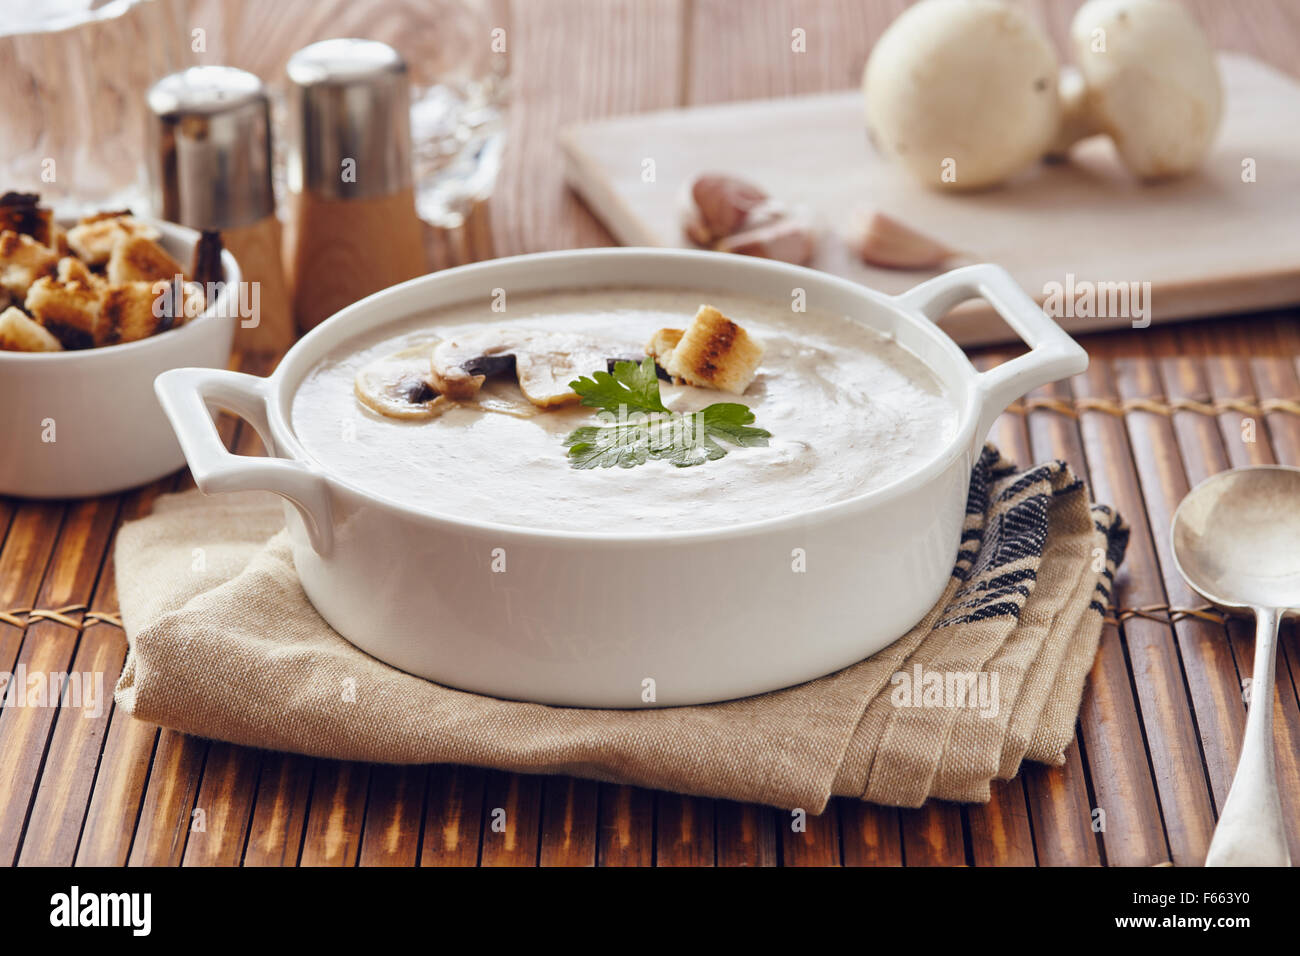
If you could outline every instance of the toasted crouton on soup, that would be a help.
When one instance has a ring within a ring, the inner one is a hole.
[[[763,347],[742,328],[711,306],[702,305],[663,364],[666,372],[687,384],[742,394],[753,379],[763,355]]]
[[[684,333],[682,329],[662,328],[653,333],[645,348],[646,353],[655,359],[662,366],[680,341]]]

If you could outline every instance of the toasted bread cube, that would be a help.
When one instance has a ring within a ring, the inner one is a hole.
[[[0,233],[0,284],[14,299],[21,300],[25,298],[32,283],[41,277],[54,274],[58,259],[57,252],[28,236],[6,230]]]
[[[152,283],[142,281],[110,285],[104,294],[102,306],[102,321],[109,341],[113,343],[137,341],[184,323],[184,307],[174,310],[165,302],[154,307],[160,296],[167,292],[169,284],[164,282]]]
[[[155,301],[162,296],[163,301],[156,306],[160,316],[156,332],[160,332],[183,325],[190,320],[199,316],[207,307],[206,295],[202,285],[189,280],[179,284],[174,280],[157,280],[150,284]]]
[[[9,191],[0,196],[0,229],[9,230],[26,235],[51,248],[55,246],[53,231],[54,225],[52,210],[39,206],[39,195],[32,193],[21,193]]]
[[[665,371],[686,384],[742,394],[753,379],[763,356],[763,347],[749,336],[744,329],[724,316],[714,307],[703,304],[663,364]]]
[[[646,353],[655,359],[662,367],[685,333],[682,329],[662,328],[653,333],[645,348]]]
[[[60,283],[79,282],[101,293],[107,286],[105,279],[100,275],[93,272],[79,259],[72,256],[65,256],[59,260],[56,271],[56,276]]]
[[[114,284],[138,281],[154,282],[160,280],[170,280],[184,273],[183,267],[160,246],[152,240],[141,236],[130,236],[114,246],[109,259],[106,273],[109,282]]]
[[[659,369],[667,372],[667,360],[684,334],[682,329],[663,328],[656,331],[647,343],[645,349],[646,354],[654,359]],[[670,376],[670,380],[677,384],[682,384],[680,379]]]
[[[54,351],[62,350],[62,344],[53,334],[16,307],[11,306],[0,313],[0,350],[35,352]]]
[[[100,289],[78,280],[63,282],[44,276],[32,284],[25,301],[26,310],[42,325],[57,337],[64,347],[71,350],[87,348],[106,343],[100,317]]]
[[[116,245],[132,237],[140,237],[155,240],[161,237],[157,229],[128,215],[122,214],[111,215],[85,219],[67,232],[67,241],[73,252],[91,266],[103,265],[108,262]]]

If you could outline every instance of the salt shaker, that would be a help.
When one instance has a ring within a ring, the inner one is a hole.
[[[269,99],[257,76],[231,67],[205,66],[191,68],[163,77],[148,90],[148,160],[154,209],[162,218],[203,231],[219,230],[223,243],[240,264],[245,285],[240,291],[241,316],[236,331],[237,350],[278,355],[291,345],[295,336],[292,309],[281,257],[282,237],[273,196]]]
[[[428,271],[421,223],[416,213],[411,159],[410,90],[406,64],[397,52],[381,42],[358,39],[330,39],[307,46],[290,57],[287,69],[290,86],[290,125],[288,174],[292,210],[285,248],[297,324],[305,331],[359,298]]]

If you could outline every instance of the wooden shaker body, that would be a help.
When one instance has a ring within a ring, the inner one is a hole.
[[[423,226],[415,211],[413,188],[407,188],[389,196],[359,199],[325,198],[307,191],[292,196],[291,217],[286,237],[286,264],[298,330],[306,332],[344,307],[372,293],[428,272],[428,263],[423,242]]]
[[[242,353],[283,354],[294,342],[296,335],[292,304],[282,260],[282,230],[279,220],[272,214],[251,225],[221,231],[222,242],[239,263],[245,283],[258,282],[259,310],[259,323],[253,327],[236,326],[235,349]]]

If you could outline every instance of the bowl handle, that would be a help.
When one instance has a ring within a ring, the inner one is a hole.
[[[155,391],[179,441],[198,488],[205,494],[262,489],[282,496],[295,506],[305,525],[311,545],[318,554],[326,557],[332,548],[332,523],[329,489],[323,476],[306,464],[290,459],[236,455],[225,449],[207,405],[222,408],[250,422],[265,442],[270,433],[267,417],[268,386],[264,378],[219,369],[181,368],[165,371],[155,379]]]
[[[1084,371],[1088,366],[1088,355],[1001,267],[990,264],[979,264],[956,269],[920,284],[895,298],[895,302],[905,309],[918,311],[933,322],[961,302],[977,297],[984,299],[1030,347],[1030,351],[983,373],[975,373],[977,416],[972,452],[976,457],[996,419],[1011,403],[1035,388]]]

